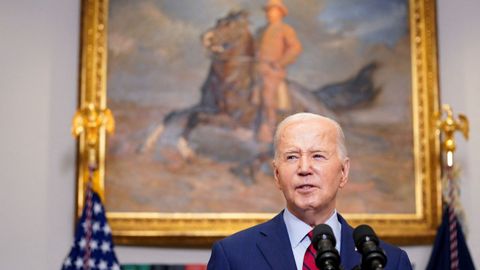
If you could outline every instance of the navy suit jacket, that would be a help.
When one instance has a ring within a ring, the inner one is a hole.
[[[212,253],[206,269],[210,270],[295,270],[296,266],[287,230],[283,217],[283,211],[269,221],[239,232],[215,243],[212,249]],[[350,270],[360,263],[361,256],[355,249],[353,238],[353,228],[338,214],[339,221],[341,224],[341,263],[345,270]],[[380,247],[384,249],[387,255],[387,261],[386,270],[405,270],[412,269],[408,256],[403,250],[381,241]]]

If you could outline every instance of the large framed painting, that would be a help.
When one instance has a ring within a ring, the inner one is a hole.
[[[297,52],[288,65],[282,65],[283,76],[274,90],[273,101],[265,117],[265,79],[258,67],[262,65],[261,48],[276,48],[274,43],[266,46],[265,27],[267,23],[263,2],[254,0],[215,1],[121,0],[84,0],[82,4],[82,34],[80,88],[80,110],[92,105],[101,110],[110,108],[116,120],[116,134],[107,137],[103,128],[97,136],[99,160],[96,178],[102,190],[107,213],[116,243],[137,245],[208,246],[215,240],[269,219],[286,207],[281,192],[274,187],[271,166],[271,134],[262,125],[280,120],[288,114],[303,111],[318,113],[334,118],[343,126],[352,167],[348,184],[340,193],[337,208],[353,226],[368,222],[384,240],[400,244],[417,244],[431,242],[441,214],[439,138],[435,131],[433,116],[439,109],[435,13],[434,0],[374,0],[352,1],[345,0],[283,1],[288,13],[283,19],[298,44]],[[85,160],[87,149],[83,136],[79,142],[77,210],[81,210],[88,169]]]

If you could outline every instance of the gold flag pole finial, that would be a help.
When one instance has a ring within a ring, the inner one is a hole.
[[[458,120],[454,119],[453,112],[451,106],[447,104],[442,104],[442,112],[437,117],[437,127],[438,131],[444,133],[444,139],[442,145],[443,151],[445,151],[447,156],[447,167],[453,167],[453,155],[456,149],[455,137],[454,136],[456,131],[460,131],[468,141],[469,133],[469,123],[468,119],[465,115],[461,114],[458,115]],[[442,118],[444,112],[446,113],[446,117]]]
[[[71,132],[74,137],[78,137],[83,134],[85,136],[86,148],[85,155],[81,158],[85,160],[84,164],[87,166],[89,171],[93,171],[97,169],[98,153],[100,130],[104,127],[108,134],[113,134],[115,127],[115,121],[112,112],[107,108],[103,110],[98,109],[93,103],[88,103],[84,108],[77,111],[74,116],[72,122],[72,128]],[[93,189],[99,194],[102,199],[104,199],[103,192],[99,182],[98,177],[93,177]]]
[[[448,228],[450,235],[450,239],[452,243],[457,242],[457,236],[456,225],[458,221],[463,227],[465,232],[468,230],[465,221],[465,213],[461,204],[460,195],[459,174],[459,170],[458,166],[454,165],[454,152],[456,149],[456,145],[454,136],[456,131],[460,131],[468,141],[469,133],[469,122],[467,117],[463,114],[459,114],[457,119],[454,118],[453,111],[450,105],[444,104],[442,107],[442,112],[436,117],[438,133],[443,132],[444,136],[442,143],[443,152],[446,152],[446,165],[444,168],[444,172],[442,182],[442,190],[445,206],[448,216]],[[446,112],[446,118],[442,117],[443,112]],[[450,261],[454,262],[456,258],[452,257]],[[453,243],[449,248],[456,247]]]

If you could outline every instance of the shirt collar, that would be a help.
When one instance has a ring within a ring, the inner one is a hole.
[[[283,216],[287,229],[288,234],[289,236],[290,242],[293,248],[297,247],[306,235],[312,229],[308,224],[299,219],[294,215],[286,208],[284,212]]]
[[[286,208],[285,208],[283,216],[286,226],[292,248],[296,248],[302,241],[305,237],[312,229],[312,227],[299,219],[294,215]],[[341,234],[341,225],[338,219],[336,208],[333,213],[327,220],[325,224],[329,225],[332,229],[336,240],[336,249],[340,252]]]

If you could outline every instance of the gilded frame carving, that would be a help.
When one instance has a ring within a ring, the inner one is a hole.
[[[345,216],[353,226],[363,223],[370,223],[383,239],[399,244],[413,244],[432,243],[441,215],[440,148],[438,135],[435,131],[435,121],[432,116],[439,110],[435,6],[435,0],[409,0],[412,73],[412,99],[414,134],[415,194],[416,214],[354,214]],[[109,212],[107,214],[116,244],[139,245],[187,246],[208,246],[215,240],[270,218],[273,214],[220,213],[216,214],[171,213],[123,213]],[[82,27],[80,89],[79,109],[85,109],[88,103],[93,103],[100,110],[106,109],[107,103],[106,92],[107,56],[108,0],[83,0],[82,5]],[[85,160],[86,152],[85,135],[81,134],[78,147],[77,217],[83,206],[84,191],[88,170]],[[99,166],[94,178],[101,190],[104,186],[106,134],[105,128],[100,128],[97,149]]]

